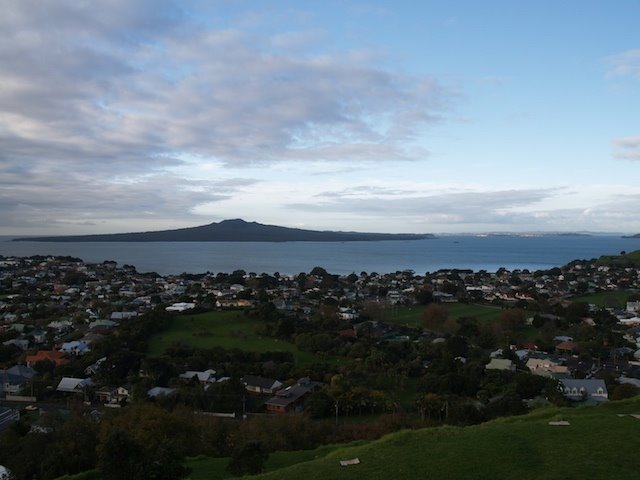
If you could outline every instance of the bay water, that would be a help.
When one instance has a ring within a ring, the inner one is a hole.
[[[213,272],[230,272],[241,269],[247,272],[293,274],[308,272],[316,266],[324,267],[329,273],[342,274],[366,272],[386,273],[409,269],[419,274],[450,268],[495,271],[500,268],[539,270],[561,266],[575,259],[590,259],[605,255],[613,255],[640,249],[640,239],[600,235],[553,235],[531,236],[501,235],[476,236],[470,235],[447,235],[431,239],[406,241],[340,242],[143,242],[11,242],[11,237],[0,237],[0,256],[58,255],[78,257],[86,262],[100,263],[106,260],[115,260],[120,266],[127,264],[133,265],[141,272],[156,272],[163,275],[171,274]]]

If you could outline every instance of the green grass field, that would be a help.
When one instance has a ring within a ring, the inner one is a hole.
[[[548,408],[534,412],[526,416],[501,419],[481,425],[463,428],[449,426],[415,431],[402,431],[363,445],[335,450],[322,458],[264,474],[254,478],[283,480],[368,479],[392,479],[397,480],[423,478],[448,480],[482,478],[531,480],[535,479],[568,480],[586,478],[609,479],[632,478],[637,476],[640,463],[637,454],[637,435],[640,428],[640,420],[627,415],[640,413],[640,398],[619,402],[613,402],[595,407],[557,409]],[[360,465],[339,467],[339,459],[360,458]],[[549,426],[548,421],[557,419],[569,420],[570,426]]]
[[[624,291],[616,290],[617,291],[599,292],[588,295],[573,298],[572,300],[576,302],[584,302],[597,305],[601,307],[613,307],[624,308],[628,298],[633,293]]]
[[[449,313],[449,317],[456,319],[464,317],[474,318],[479,321],[490,321],[498,319],[502,313],[502,308],[486,305],[457,303],[441,304],[446,307]],[[384,321],[399,325],[406,325],[414,327],[420,327],[422,320],[425,306],[419,305],[406,306],[396,307],[390,310]]]
[[[305,363],[311,363],[317,360],[316,356],[311,353],[299,351],[294,344],[269,337],[259,335],[254,331],[261,321],[247,317],[243,311],[216,311],[193,315],[183,315],[174,317],[167,328],[163,331],[152,336],[149,342],[149,355],[154,356],[162,355],[167,348],[175,343],[181,343],[197,348],[204,348],[221,347],[227,349],[237,348],[245,351],[258,352],[280,351],[292,353],[296,362]]]
[[[313,450],[287,451],[288,452],[281,451],[270,454],[266,464],[266,472],[276,471],[293,465],[322,458],[334,451],[345,447],[345,445],[325,445]],[[233,478],[226,470],[230,458],[214,458],[203,456],[188,459],[186,465],[193,470],[187,479],[194,480],[207,480]],[[355,442],[348,445],[352,446],[365,444],[367,442]]]

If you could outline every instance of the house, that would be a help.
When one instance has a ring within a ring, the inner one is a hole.
[[[56,391],[69,393],[73,393],[82,392],[86,387],[94,385],[90,378],[84,379],[69,377],[63,377],[57,386]]]
[[[56,366],[64,365],[70,362],[66,357],[66,355],[62,352],[45,350],[41,350],[35,354],[26,356],[25,362],[29,367],[33,367],[37,362],[44,361],[49,361],[55,363]]]
[[[134,311],[135,312],[128,311],[125,311],[121,312],[112,312],[110,318],[110,320],[115,321],[119,321],[124,320],[138,316],[138,313]]]
[[[246,390],[252,393],[261,394],[273,394],[281,388],[283,384],[278,380],[266,378],[258,376],[250,375],[246,375],[241,380],[245,386]]]
[[[604,380],[600,379],[562,379],[560,383],[559,387],[566,398],[573,401],[581,401],[602,402],[608,400],[608,392]]]
[[[216,301],[216,308],[245,308],[253,306],[253,302],[247,299],[226,298],[222,298]]]
[[[64,342],[61,346],[59,350],[61,352],[78,356],[82,355],[90,351],[90,347],[86,342],[80,341],[72,341],[70,342]]]
[[[90,330],[99,329],[110,329],[114,328],[119,325],[118,324],[117,322],[110,320],[106,320],[101,319],[93,321],[89,324],[89,328]]]
[[[18,364],[11,367],[7,370],[8,373],[21,376],[29,380],[35,376],[37,372],[31,368],[27,366]]]
[[[628,301],[626,304],[626,311],[634,313],[640,313],[640,301]]]
[[[349,328],[347,329],[339,330],[338,333],[339,336],[345,338],[357,338],[357,334],[355,330],[353,328]]]
[[[3,342],[3,345],[14,345],[23,351],[28,349],[29,347],[29,340],[25,338],[16,338]]]
[[[550,377],[556,378],[563,375],[569,375],[569,370],[567,366],[561,364],[561,363],[550,358],[540,358],[532,357],[527,360],[526,365],[533,374],[546,377]]]
[[[311,392],[318,390],[323,383],[312,381],[307,377],[301,379],[294,385],[285,388],[278,391],[275,396],[265,402],[265,407],[268,413],[289,413],[302,410],[304,398]]]
[[[508,359],[492,358],[488,364],[485,367],[486,370],[502,370],[515,371],[515,365],[512,360]]]
[[[179,375],[180,379],[189,381],[196,380],[204,385],[210,384],[216,382],[216,376],[215,378],[216,370],[209,369],[205,371],[187,371]]]
[[[344,307],[340,307],[339,309],[338,316],[341,320],[349,321],[353,321],[358,319],[359,317],[359,313],[353,309],[351,308]]]
[[[107,359],[107,357],[102,357],[99,359],[94,363],[86,367],[84,371],[85,375],[90,376],[96,374],[99,370],[101,366]]]
[[[156,386],[147,391],[147,396],[151,398],[155,398],[163,396],[169,396],[174,394],[178,391],[177,390],[172,388]]]
[[[29,379],[19,374],[14,373],[10,373],[9,370],[0,370],[0,395],[14,395],[18,394],[27,383]]]
[[[129,401],[130,396],[130,392],[129,388],[122,386],[116,388],[110,387],[101,387],[100,389],[96,390],[95,395],[98,400],[106,405],[111,405],[120,406]]]
[[[180,303],[175,303],[165,308],[166,311],[175,312],[181,312],[195,308],[195,303],[179,302]]]
[[[38,329],[34,330],[29,334],[34,337],[34,343],[38,344],[42,344],[46,342],[47,340],[47,332],[43,330]]]
[[[19,412],[20,411],[0,406],[0,432],[4,431],[7,428],[12,424],[20,420],[20,416]]]
[[[578,348],[577,344],[572,341],[564,341],[556,345],[555,349],[557,354],[571,354],[575,353],[578,349]]]

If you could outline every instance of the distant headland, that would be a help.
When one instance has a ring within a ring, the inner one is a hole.
[[[317,231],[261,224],[256,222],[248,222],[241,219],[232,219],[201,226],[170,230],[128,233],[63,236],[29,237],[16,238],[11,241],[60,242],[211,242],[336,242],[359,241],[407,240],[416,240],[434,238],[433,234],[403,234],[369,233],[334,231]]]

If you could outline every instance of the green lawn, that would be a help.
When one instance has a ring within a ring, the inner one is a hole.
[[[584,302],[596,305],[602,307],[613,307],[624,308],[628,298],[633,293],[625,291],[617,290],[615,291],[599,292],[592,294],[573,298],[573,302]]]
[[[294,480],[359,479],[391,479],[398,480],[420,478],[449,480],[479,478],[533,480],[537,479],[564,480],[588,478],[607,479],[636,478],[640,464],[637,455],[637,434],[640,427],[640,420],[627,415],[640,413],[640,397],[629,401],[613,402],[595,407],[538,410],[527,416],[502,419],[480,425],[462,428],[450,426],[412,431],[402,431],[363,445],[338,449],[322,458],[261,475],[260,479]],[[339,467],[339,460],[358,458],[361,464],[347,467]],[[569,420],[570,426],[549,426],[549,420]]]
[[[311,363],[318,360],[314,354],[299,351],[294,344],[269,337],[259,335],[254,331],[261,321],[249,317],[242,311],[215,311],[192,315],[174,316],[165,330],[152,336],[149,342],[149,355],[154,356],[162,355],[167,348],[175,343],[181,343],[197,348],[204,348],[221,347],[227,349],[237,348],[242,350],[256,352],[283,351],[292,353],[296,362],[305,363]]]
[[[502,313],[502,308],[486,305],[458,303],[441,304],[447,308],[450,317],[456,319],[464,317],[469,317],[481,321],[489,321],[498,319]],[[413,305],[411,306],[402,306],[391,309],[385,319],[387,322],[399,325],[407,325],[413,327],[420,327],[425,306],[419,305]]]
[[[196,457],[187,459],[186,465],[192,470],[190,474],[187,478],[191,480],[205,480],[229,478],[233,475],[226,471],[226,467],[229,462],[229,458],[214,458],[203,456]]]

